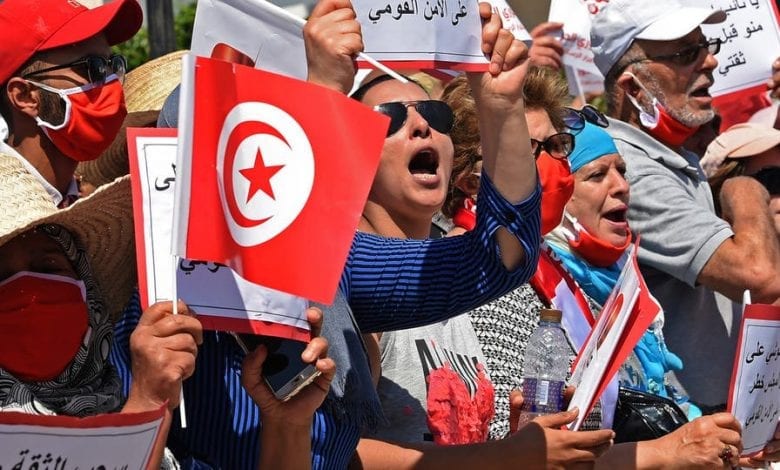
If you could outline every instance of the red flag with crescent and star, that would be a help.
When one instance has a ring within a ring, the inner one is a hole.
[[[334,296],[357,224],[376,171],[389,122],[388,118],[337,92],[312,84],[245,66],[201,57],[186,57],[184,64],[180,109],[179,158],[174,233],[174,253],[182,257],[225,263],[247,280],[264,286],[324,303],[330,303]]]

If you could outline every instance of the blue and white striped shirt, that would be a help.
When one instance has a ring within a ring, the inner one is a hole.
[[[487,177],[483,177],[478,200],[478,221],[476,229],[462,236],[430,240],[412,240],[392,239],[361,233],[355,236],[340,284],[362,332],[389,331],[420,326],[462,314],[507,292],[527,281],[536,269],[541,239],[539,210],[541,195],[538,185],[532,196],[519,204],[513,205],[501,197]],[[233,469],[253,469],[258,466],[260,417],[258,408],[242,388],[240,382],[241,363],[244,355],[230,335],[217,332],[206,332],[198,355],[194,375],[184,383],[188,424],[187,430],[181,430],[176,413],[169,437],[169,446],[178,456],[189,455],[216,468]],[[355,450],[362,430],[356,425],[334,419],[331,415],[318,410],[312,429],[312,467],[316,469],[345,469]],[[140,318],[140,306],[136,295],[115,329],[116,339],[111,359],[118,369],[128,391],[130,382],[129,336]],[[511,273],[504,268],[493,235],[502,225],[515,235],[527,253],[524,264]],[[193,464],[188,468],[205,468]]]

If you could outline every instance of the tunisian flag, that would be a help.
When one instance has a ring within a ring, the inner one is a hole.
[[[226,264],[246,279],[261,285],[324,303],[332,302],[354,233],[378,164],[389,120],[373,110],[332,90],[245,66],[201,57],[186,56],[184,61],[180,110],[180,125],[174,224],[174,253],[183,257]]]

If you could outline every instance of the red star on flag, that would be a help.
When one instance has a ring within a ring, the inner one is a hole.
[[[259,148],[258,148],[254,167],[243,169],[238,171],[250,182],[250,187],[247,196],[247,203],[251,200],[258,191],[262,191],[268,195],[273,199],[275,199],[274,193],[269,180],[279,171],[285,166],[279,165],[266,166]]]

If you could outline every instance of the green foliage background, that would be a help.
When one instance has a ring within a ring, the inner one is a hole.
[[[134,37],[127,41],[114,47],[115,51],[124,55],[128,61],[128,71],[148,61],[150,51],[148,31],[144,26]],[[196,2],[192,2],[181,7],[175,16],[173,25],[176,38],[176,49],[188,49],[190,46],[196,10]]]

